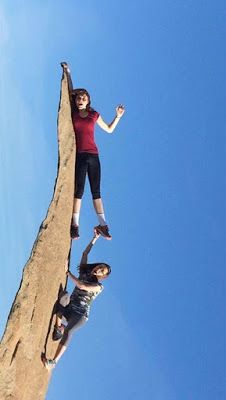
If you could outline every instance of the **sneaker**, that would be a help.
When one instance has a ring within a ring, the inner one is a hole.
[[[79,237],[79,227],[72,224],[70,230],[70,232],[71,238],[77,240],[75,239],[79,239],[80,235]]]
[[[105,239],[110,240],[112,239],[112,237],[109,232],[109,229],[107,225],[101,226],[102,225],[97,225],[99,226],[94,227],[94,229],[98,234],[102,235]]]
[[[51,359],[46,359],[44,363],[45,366],[47,370],[51,371],[51,370],[55,368],[56,364],[56,361]]]

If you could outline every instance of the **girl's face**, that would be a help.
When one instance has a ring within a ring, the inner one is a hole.
[[[98,278],[96,279],[101,279],[105,278],[108,274],[108,268],[103,264],[98,264],[100,265],[96,266],[92,272],[92,274],[96,276]]]
[[[87,106],[89,102],[89,99],[87,95],[85,94],[78,94],[76,97],[75,101],[76,105],[76,108],[77,106],[78,110],[82,110],[86,109]]]

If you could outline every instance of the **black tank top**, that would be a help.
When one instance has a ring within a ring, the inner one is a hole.
[[[92,284],[96,287],[97,284],[99,285],[101,290],[98,292],[94,292],[91,290],[88,291],[79,289],[76,285],[70,297],[70,302],[69,307],[70,305],[71,310],[86,316],[88,317],[90,309],[90,306],[92,302],[103,289],[103,285],[99,283],[94,283],[92,282],[82,280],[84,281],[82,282],[92,285]]]

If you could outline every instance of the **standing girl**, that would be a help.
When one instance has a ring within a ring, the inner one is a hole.
[[[98,152],[94,137],[94,133],[95,123],[97,123],[102,129],[108,133],[112,133],[116,127],[125,110],[123,105],[121,104],[116,107],[116,114],[112,122],[108,124],[104,121],[100,114],[91,107],[91,101],[90,96],[86,89],[73,89],[70,73],[68,66],[65,62],[61,64],[68,76],[69,85],[69,89],[71,97],[72,113],[72,118],[76,139],[76,145],[75,188],[73,214],[71,228],[71,235],[72,239],[79,239],[79,219],[81,206],[81,202],[85,185],[86,175],[88,175],[89,182],[93,200],[93,204],[96,212],[99,224],[93,229],[98,233],[110,241],[111,237],[105,217],[103,203],[101,198],[100,189],[101,170]]]

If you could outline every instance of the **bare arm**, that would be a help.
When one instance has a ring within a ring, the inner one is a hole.
[[[101,291],[101,286],[98,284],[93,284],[91,285],[87,283],[87,284],[81,281],[76,277],[68,270],[66,273],[76,285],[79,289],[87,291],[91,291],[95,293],[97,293]]]
[[[97,240],[100,236],[100,234],[97,234],[95,231],[94,236],[83,252],[82,257],[80,262],[80,266],[82,264],[87,264],[88,259],[88,255],[93,246]]]
[[[123,115],[125,111],[125,109],[123,105],[120,105],[116,107],[116,115],[115,117],[110,124],[107,124],[99,114],[99,116],[97,120],[97,124],[105,131],[108,133],[112,133],[116,127],[119,122],[120,119]]]
[[[69,67],[67,63],[66,62],[62,62],[61,65],[63,69],[67,76],[68,80],[68,85],[69,93],[71,93],[73,89],[73,85],[71,76]]]

